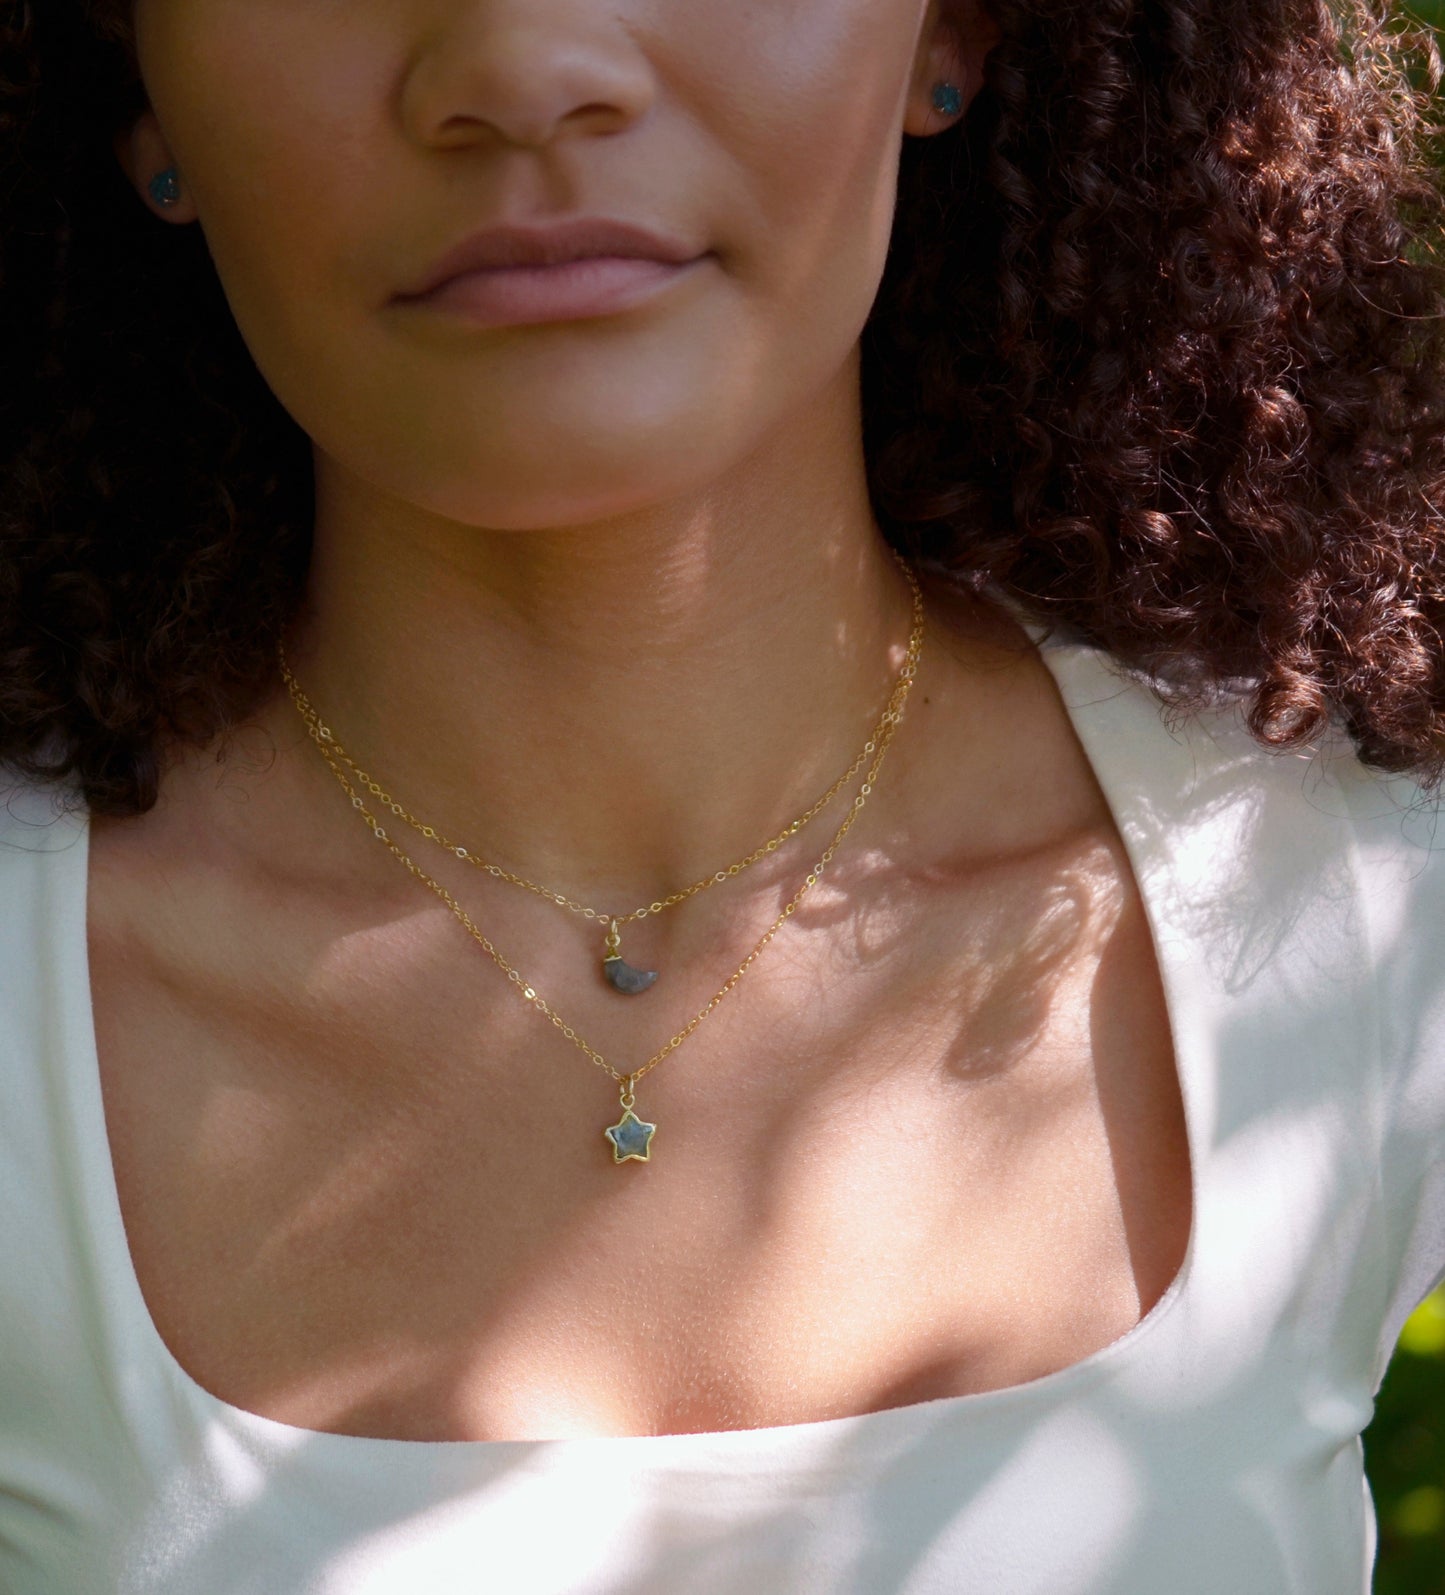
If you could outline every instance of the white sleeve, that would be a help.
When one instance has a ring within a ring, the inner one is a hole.
[[[1381,1077],[1381,1196],[1393,1287],[1381,1353],[1388,1355],[1409,1312],[1445,1277],[1445,801],[1426,797],[1411,780],[1381,776],[1356,766],[1338,772],[1350,805],[1364,920],[1374,971]]]

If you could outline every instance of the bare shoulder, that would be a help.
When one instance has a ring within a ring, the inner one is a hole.
[[[1018,856],[1048,851],[1068,838],[1115,833],[1109,806],[1051,673],[1033,640],[1010,614],[943,578],[929,574],[923,584],[929,608],[931,657],[920,671],[918,699],[908,710],[916,719],[907,777],[918,783],[918,807],[948,828],[967,816],[966,836],[959,840],[982,856]]]

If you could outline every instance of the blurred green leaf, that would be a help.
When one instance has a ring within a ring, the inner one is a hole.
[[[1422,1357],[1445,1357],[1445,1291],[1439,1291],[1426,1299],[1407,1322],[1400,1338],[1399,1349],[1410,1355]]]

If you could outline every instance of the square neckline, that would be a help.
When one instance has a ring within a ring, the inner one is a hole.
[[[939,1422],[1009,1406],[1040,1407],[1099,1381],[1159,1330],[1188,1292],[1195,1270],[1202,1185],[1202,1060],[1194,1052],[1207,1028],[1195,1023],[1186,967],[1168,935],[1162,899],[1170,870],[1158,828],[1141,822],[1148,794],[1124,783],[1098,752],[1109,733],[1080,723],[1083,712],[1122,697],[1158,716],[1161,706],[1146,686],[1126,675],[1089,643],[1050,639],[1026,623],[1120,834],[1144,911],[1163,995],[1188,1150],[1191,1219],[1184,1257],[1163,1295],[1127,1331],[1082,1359],[1029,1381],[796,1423],[719,1430],[505,1439],[421,1439],[358,1435],[294,1425],[236,1406],[211,1393],[184,1368],[161,1335],[139,1283],[124,1224],[102,1095],[88,943],[90,819],[83,805],[74,816],[78,845],[65,854],[74,860],[67,963],[80,994],[79,1045],[69,1048],[66,1063],[82,1194],[82,1219],[102,1288],[98,1294],[108,1334],[142,1364],[142,1383],[157,1377],[205,1427],[219,1424],[258,1448],[325,1452],[340,1461],[412,1455],[429,1460],[516,1456],[520,1451],[627,1447],[660,1464],[695,1451],[766,1453],[842,1440],[885,1448],[931,1420]],[[1156,727],[1173,747],[1183,746],[1162,724]]]

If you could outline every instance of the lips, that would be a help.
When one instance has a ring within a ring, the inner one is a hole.
[[[588,259],[630,260],[679,265],[698,259],[703,251],[678,238],[631,222],[612,218],[584,217],[546,226],[524,225],[500,225],[474,232],[449,249],[396,297],[403,301],[424,299],[453,280],[473,273],[522,268],[557,267]]]
[[[591,257],[554,265],[488,268],[451,277],[427,294],[406,301],[406,308],[460,318],[475,326],[495,327],[571,321],[616,313],[647,300],[674,280],[691,274],[704,263],[702,258],[681,264],[645,258]]]
[[[615,313],[645,300],[677,278],[689,275],[708,258],[708,253],[677,237],[629,221],[600,217],[580,217],[548,225],[498,225],[472,233],[448,250],[395,298],[400,307],[456,316],[476,326],[508,326],[572,320]]]

